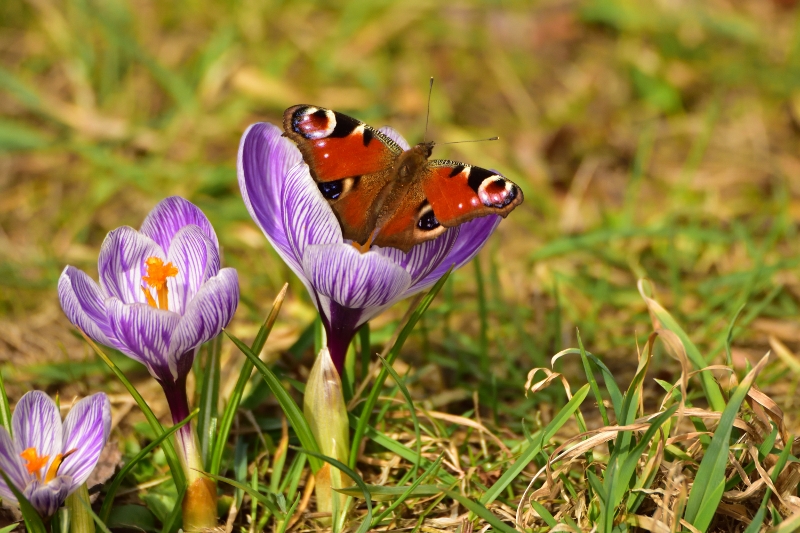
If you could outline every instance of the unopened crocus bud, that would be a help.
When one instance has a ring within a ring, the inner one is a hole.
[[[320,351],[307,381],[304,400],[304,414],[322,454],[347,464],[349,451],[349,430],[348,417],[342,390],[342,383],[327,346]],[[344,511],[345,496],[332,491],[332,487],[341,487],[348,484],[346,476],[326,462],[315,476],[315,491],[317,499],[317,511],[337,514]]]

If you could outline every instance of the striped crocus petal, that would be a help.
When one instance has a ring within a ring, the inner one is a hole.
[[[70,478],[65,476],[59,476],[48,482],[41,481],[37,479],[30,482],[23,492],[26,498],[41,516],[46,518],[55,514],[58,509],[62,506],[70,492],[72,487],[72,482]]]
[[[58,286],[59,299],[63,310],[70,321],[82,330],[91,338],[105,345],[113,345],[111,329],[109,325],[104,301],[105,297],[99,285],[84,272],[71,266],[66,266],[59,279]]]
[[[411,285],[411,277],[406,270],[390,259],[376,252],[361,253],[351,244],[333,244],[308,246],[303,257],[304,269],[317,292],[328,297],[343,307],[354,309],[367,309],[382,306],[396,300]]]
[[[106,301],[109,315],[109,323],[117,340],[116,347],[132,358],[145,365],[152,375],[158,379],[176,379],[170,368],[170,361],[176,355],[169,352],[172,335],[181,321],[181,316],[171,311],[157,309],[145,304],[126,304],[115,298],[110,298]]]
[[[215,232],[205,214],[196,206],[182,197],[174,196],[164,199],[152,209],[145,219],[140,230],[142,234],[149,237],[161,247],[165,253],[169,253],[171,244],[177,233],[183,228],[190,225],[195,226],[212,242],[215,248],[219,250],[219,243]]]
[[[216,337],[231,320],[237,308],[239,297],[238,273],[232,268],[224,268],[214,277],[205,282],[188,305],[185,313],[178,324],[170,343],[169,351],[175,358],[190,353],[193,357],[193,350],[200,345]],[[175,369],[179,366],[177,358],[169,364]]]
[[[23,451],[29,448],[34,448],[39,457],[48,456],[52,458],[62,451],[61,417],[58,408],[53,400],[45,393],[41,391],[31,391],[22,396],[16,406],[12,416],[12,427],[14,440],[18,449]],[[44,466],[41,473],[44,474]]]
[[[218,247],[205,234],[198,226],[190,225],[182,228],[175,234],[168,254],[167,261],[177,268],[177,276],[167,278],[167,286],[169,290],[169,309],[183,315],[187,305],[195,296],[205,282],[220,271],[220,259]]]
[[[304,163],[300,163],[289,170],[285,180],[283,199],[284,207],[283,220],[290,245],[294,255],[302,264],[306,247],[311,245],[332,244],[343,244],[341,227],[332,210],[320,192],[309,172],[308,166]],[[303,272],[308,273],[303,265]]]
[[[67,476],[71,478],[70,492],[85,482],[96,465],[101,452],[107,441],[111,427],[111,412],[109,398],[103,393],[98,393],[81,400],[74,405],[68,414],[63,424],[63,453],[73,451],[63,462],[58,471],[59,476]]]
[[[428,288],[434,284],[452,267],[458,269],[474,258],[490,237],[502,219],[494,214],[467,222],[459,226],[456,239],[449,251],[427,274],[416,279],[403,298]],[[444,235],[435,240],[441,239]]]
[[[408,272],[412,280],[412,285],[424,278],[444,261],[452,251],[460,232],[460,227],[451,228],[435,239],[421,243],[413,247],[407,253],[395,248],[388,247],[384,248],[377,247],[371,249],[389,258]]]
[[[302,161],[302,156],[292,141],[282,136],[282,130],[272,124],[258,123],[249,127],[242,137],[238,153],[237,168],[239,185],[243,199],[248,211],[275,249],[298,276],[302,277],[299,257],[292,252],[283,219],[283,191],[285,179],[290,169]]]
[[[107,296],[113,296],[125,303],[147,303],[142,290],[143,282],[142,278],[146,273],[145,261],[150,257],[157,257],[163,261],[167,258],[161,247],[153,240],[130,227],[124,226],[111,231],[107,236],[102,245],[98,260],[98,270],[101,286]]]
[[[21,451],[9,434],[5,427],[0,426],[0,471],[4,472],[11,482],[18,490],[22,491],[26,486],[32,477],[28,472],[20,455]],[[15,502],[16,498],[8,487],[4,480],[0,476],[0,496],[5,500]]]

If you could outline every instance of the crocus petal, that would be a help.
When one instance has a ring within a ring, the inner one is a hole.
[[[238,276],[236,270],[231,268],[225,268],[220,270],[218,275],[206,281],[187,306],[186,311],[174,333],[169,352],[178,356],[188,352],[217,336],[232,318],[238,305],[239,293]],[[178,367],[173,362],[172,367]]]
[[[216,337],[231,320],[239,302],[239,277],[234,268],[223,268],[216,276],[206,281],[186,308],[186,313],[175,331],[170,348],[170,352],[176,354],[182,354]]]
[[[20,454],[22,450],[18,448],[5,427],[0,426],[0,468],[8,477],[18,490],[22,491],[26,487],[32,476],[28,473]],[[2,478],[0,476],[0,496],[3,500],[16,501],[15,497]]]
[[[451,252],[458,238],[460,227],[450,229],[435,239],[416,245],[407,253],[395,248],[388,247],[384,248],[374,247],[373,250],[390,258],[409,272],[413,283],[423,278],[439,265]]]
[[[394,141],[404,150],[409,150],[410,146],[404,137],[394,129],[389,126],[384,126],[380,128],[379,127],[378,131],[389,137]]]
[[[48,456],[52,459],[62,449],[61,428],[62,423],[59,411],[55,403],[48,395],[41,391],[31,391],[22,396],[15,408],[12,417],[12,424],[14,440],[19,450],[23,451],[29,448],[34,448],[38,456]]]
[[[51,517],[61,507],[69,494],[72,483],[68,477],[63,476],[59,476],[47,483],[35,480],[28,485],[23,492],[25,496],[42,517]]]
[[[185,311],[187,303],[193,298],[203,283],[210,278],[218,273],[220,268],[220,260],[218,248],[196,225],[190,225],[183,228],[175,234],[167,259],[178,269],[178,275],[167,279],[167,284],[169,291],[169,309],[182,315]]]
[[[113,296],[126,303],[147,302],[141,288],[143,284],[142,277],[146,272],[145,267],[145,260],[150,257],[157,257],[165,261],[165,255],[160,246],[150,238],[125,225],[110,232],[102,244],[98,260],[98,268],[101,286],[107,295]]]
[[[195,225],[213,243],[215,247],[219,248],[218,240],[214,230],[204,213],[196,206],[182,197],[175,196],[166,198],[157,204],[146,217],[139,232],[149,237],[159,245],[166,254],[170,252],[170,244],[178,232],[187,225]]]
[[[308,166],[304,163],[297,165],[290,170],[285,182],[283,199],[284,205],[284,222],[292,249],[296,258],[302,258],[308,245],[343,243],[341,228],[332,210],[320,192],[309,172]]]
[[[397,299],[411,284],[411,278],[407,271],[388,258],[375,252],[361,253],[349,244],[308,245],[303,260],[303,266],[317,292],[330,298],[342,306],[350,308],[367,308],[380,306]]]
[[[494,214],[467,222],[458,227],[459,232],[455,243],[447,256],[432,270],[414,283],[404,297],[425,289],[433,285],[452,266],[458,269],[472,259],[481,249],[502,219]]]
[[[302,156],[294,143],[282,135],[282,130],[271,124],[258,123],[249,127],[242,136],[238,153],[237,170],[240,189],[245,204],[249,213],[284,260],[296,273],[300,272],[299,260],[292,252],[283,222],[283,191],[285,179],[290,169],[303,160]]]
[[[98,393],[81,400],[75,404],[68,414],[63,425],[63,454],[75,450],[63,462],[58,471],[58,476],[70,476],[73,484],[71,489],[84,483],[96,465],[101,452],[107,441],[111,426],[111,414],[110,403],[105,393]]]
[[[98,284],[84,272],[71,266],[67,266],[61,274],[58,284],[59,299],[63,310],[70,321],[81,329],[90,337],[101,344],[111,345],[112,341],[109,338],[111,331],[109,326],[104,302],[105,298]]]
[[[174,312],[153,308],[146,304],[125,304],[115,298],[109,298],[106,303],[109,313],[109,322],[116,338],[118,341],[116,347],[132,358],[147,366],[151,374],[158,379],[164,379],[170,377],[169,361],[171,354],[169,350],[171,338],[181,319],[180,315]]]

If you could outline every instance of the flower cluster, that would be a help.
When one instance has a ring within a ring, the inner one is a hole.
[[[344,239],[338,221],[317,187],[297,148],[274,125],[259,123],[250,127],[242,137],[238,159],[238,178],[245,205],[272,245],[305,285],[321,315],[328,339],[309,378],[304,410],[322,451],[346,463],[349,438],[340,376],[347,349],[357,328],[397,301],[433,285],[449,268],[462,266],[477,253],[500,221],[497,216],[484,217],[447,230],[436,239],[414,246],[409,252],[373,246],[362,253]],[[167,198],[154,207],[138,231],[126,225],[110,232],[100,248],[97,281],[73,266],[66,266],[58,282],[59,299],[66,316],[87,336],[142,363],[163,389],[174,423],[182,422],[189,414],[186,380],[200,346],[217,336],[230,323],[239,302],[238,275],[233,268],[222,268],[218,238],[208,219],[197,206],[180,197]],[[76,403],[62,424],[57,404],[43,392],[33,391],[22,396],[14,411],[11,428],[0,427],[0,467],[9,483],[0,479],[0,497],[13,502],[21,494],[42,517],[51,517],[71,494],[86,482],[108,439],[111,423],[109,398],[100,392]],[[187,483],[183,506],[183,528],[188,531],[216,529],[216,485],[204,476],[196,432],[190,423],[175,431],[176,446]],[[330,479],[340,479],[336,470],[327,469],[326,499],[333,498]],[[381,130],[407,150],[408,143],[390,128]],[[325,509],[325,501],[318,501],[318,509]],[[323,485],[318,479],[318,499]]]

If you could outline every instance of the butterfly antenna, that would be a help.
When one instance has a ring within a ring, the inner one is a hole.
[[[428,125],[429,121],[430,109],[431,96],[434,79],[435,78],[431,77],[429,87],[429,93],[427,105],[426,120],[425,130],[423,138],[423,142],[427,141],[426,140]]]
[[[489,138],[473,140],[455,141],[451,142],[441,143],[440,144],[444,145],[448,144],[469,143],[473,142],[494,141],[499,140],[499,136],[495,136]]]

